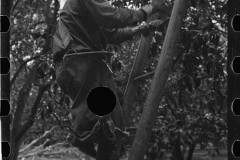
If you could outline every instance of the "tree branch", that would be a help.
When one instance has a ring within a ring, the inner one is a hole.
[[[23,62],[16,72],[15,73],[13,77],[10,82],[10,89],[11,87],[15,81],[20,72],[27,63],[31,61],[39,58],[46,55],[47,54],[40,54],[42,55],[38,55],[31,58]]]
[[[49,87],[50,87],[52,83],[49,83],[39,88],[39,92],[31,109],[30,114],[28,120],[19,131],[14,138],[14,141],[21,139],[23,136],[32,125],[34,123],[35,115],[36,115],[39,104],[44,93],[48,88]]]
[[[61,128],[62,129],[67,128],[77,137],[82,138],[71,126],[67,125],[68,126],[63,126],[60,119],[55,113],[51,113],[52,116],[56,118],[54,119],[56,119],[58,123]]]
[[[20,1],[21,0],[17,0],[11,10],[11,14],[12,16],[13,12]]]
[[[52,24],[56,24],[55,23],[57,19],[57,16],[59,8],[59,2],[60,1],[56,0],[54,1],[55,5],[54,8],[55,6],[54,11],[54,13],[52,21]],[[50,33],[54,33],[55,30],[53,30],[53,25],[51,25],[49,29],[49,33],[52,34]]]

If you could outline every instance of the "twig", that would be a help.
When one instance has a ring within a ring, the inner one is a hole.
[[[17,0],[14,5],[12,9],[11,10],[11,14],[12,16],[13,12],[15,9],[17,5],[20,1],[21,0]]]
[[[59,101],[58,101],[54,98],[52,96],[49,90],[48,91],[49,97],[56,103],[62,107],[63,109],[69,113],[71,113],[71,111],[66,108],[62,105],[61,105]]]
[[[64,153],[66,152],[62,151],[54,151],[56,152],[44,153],[40,153],[38,154],[45,155],[51,155]]]
[[[56,147],[56,146],[65,144],[65,142],[60,142],[62,143],[57,143],[47,147],[49,149]]]
[[[62,129],[67,128],[72,132],[73,132],[76,137],[81,138],[82,138],[73,128],[68,125],[67,126],[63,126],[60,120],[60,119],[56,114],[52,113],[51,115],[53,115],[56,119],[58,123],[61,128]]]
[[[48,134],[54,130],[55,126],[51,129],[52,130],[47,131],[40,137],[34,140],[29,144],[18,152],[21,152],[19,153],[23,152],[34,144],[38,142],[39,140],[43,138]]]
[[[63,144],[64,143],[57,143],[57,144],[47,147],[47,148],[40,151],[36,151],[36,152],[23,155],[19,155],[18,158],[29,157],[37,155],[51,155],[64,153],[69,150],[63,151],[57,151],[49,153],[43,153],[49,151],[49,149],[55,147],[55,146]],[[37,147],[36,148],[41,148],[39,147],[41,146]],[[37,149],[33,149],[35,150]]]
[[[41,153],[48,151],[48,149],[45,149],[38,152],[32,153],[31,153],[23,155],[19,155],[18,158],[29,157],[40,154]]]
[[[43,148],[50,140],[51,139],[46,139],[44,143],[39,146],[38,146],[31,150],[31,152],[35,151],[40,148]]]

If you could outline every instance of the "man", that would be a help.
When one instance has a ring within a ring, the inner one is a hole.
[[[77,146],[83,151],[92,156],[96,156],[93,143],[103,143],[111,145],[110,141],[107,141],[113,137],[106,135],[107,129],[104,131],[105,135],[99,138],[101,130],[99,118],[88,109],[87,102],[87,96],[90,90],[99,86],[106,86],[114,92],[116,97],[116,106],[111,115],[106,117],[106,124],[110,132],[115,137],[117,133],[122,132],[124,135],[125,127],[121,107],[118,99],[114,82],[109,64],[111,56],[111,53],[104,52],[107,43],[114,44],[118,44],[130,39],[137,34],[146,33],[148,29],[148,25],[143,25],[131,28],[131,26],[136,26],[138,22],[141,22],[146,20],[148,16],[160,10],[160,4],[151,4],[144,6],[139,10],[132,10],[124,8],[114,8],[107,0],[68,0],[61,11],[55,34],[53,37],[53,59],[55,63],[56,75],[56,79],[63,92],[71,97],[74,103],[71,109],[73,118],[73,126],[77,134],[72,141],[73,145]],[[111,147],[109,147],[109,152],[105,149],[105,158],[101,158],[107,160],[110,154]],[[103,149],[105,148],[98,145],[98,149]],[[114,129],[110,129],[112,126]]]

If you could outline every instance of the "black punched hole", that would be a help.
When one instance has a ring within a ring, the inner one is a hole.
[[[240,20],[240,15],[235,15],[232,20],[231,24],[234,31],[236,32],[240,31],[240,22],[239,24]]]
[[[234,57],[234,58],[232,62],[232,70],[233,70],[235,74],[239,74],[240,72],[240,65],[239,67],[240,61],[240,57],[238,56]]]
[[[0,18],[1,23],[0,26],[1,24],[0,32],[8,32],[9,31],[10,23],[9,18],[5,15],[1,15]]]
[[[7,142],[2,142],[2,157],[6,158],[9,157],[10,153],[10,144]]]
[[[1,65],[0,66],[0,74],[8,74],[10,68],[10,64],[8,59],[6,58],[0,58]]]
[[[103,87],[96,87],[90,91],[88,95],[87,102],[88,106],[92,113],[93,113],[98,116],[105,116],[110,114],[114,109],[116,105],[116,99],[115,95],[109,88]]]
[[[240,116],[240,99],[235,99],[232,104],[232,110],[235,116]]]
[[[234,141],[232,148],[233,155],[237,158],[240,158],[240,140],[235,140],[237,141]]]
[[[8,100],[1,100],[0,107],[0,112],[1,110],[0,116],[8,116],[8,115],[10,111],[10,105]]]

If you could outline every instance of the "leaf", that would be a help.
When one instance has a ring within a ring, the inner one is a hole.
[[[64,100],[66,105],[69,106],[70,105],[70,101],[69,97],[65,97],[65,99]]]
[[[50,101],[48,104],[47,110],[50,115],[53,111],[53,109]]]
[[[155,57],[157,54],[158,45],[155,43],[153,43],[151,47],[151,55],[150,53],[151,57]]]
[[[200,87],[199,86],[201,85],[201,79],[199,78],[194,78],[194,82],[195,84],[194,88],[196,89]]]
[[[195,42],[193,42],[193,47],[196,52],[197,52],[200,46],[199,47],[199,43]]]
[[[47,39],[47,33],[45,32],[41,35],[43,39]]]
[[[177,81],[177,85],[178,87],[182,84],[183,80],[184,79],[181,79]]]
[[[41,36],[40,32],[37,32],[32,34],[33,38],[34,39],[38,39],[40,36],[41,38]]]
[[[210,103],[210,105],[208,107],[209,111],[215,114],[216,113],[214,105],[214,103]]]
[[[119,0],[117,0],[113,2],[110,4],[118,7],[123,5],[123,2]]]
[[[47,61],[45,61],[42,66],[43,70],[46,71],[48,67],[48,64],[45,62]]]
[[[209,61],[206,66],[208,75],[210,74],[211,65]]]
[[[203,5],[205,4],[205,0],[200,0],[200,4]]]
[[[215,80],[212,85],[214,90],[218,90],[219,88],[219,82]]]
[[[177,120],[176,123],[177,126],[181,128],[183,127],[184,121],[181,120]]]
[[[217,89],[217,92],[219,96],[223,99],[227,97],[222,93],[220,89]]]
[[[41,64],[37,69],[37,77],[38,79],[43,78],[45,74],[43,73],[45,73]]]
[[[53,72],[52,77],[53,81],[54,80],[56,79],[56,74],[57,73]]]
[[[120,71],[122,67],[122,63],[117,59],[115,59],[112,63],[112,70],[115,71]]]
[[[181,89],[179,90],[185,90],[186,89],[186,85],[185,84],[181,84],[179,88]]]
[[[56,97],[58,86],[58,84],[56,82],[53,87],[54,87],[54,88],[53,92]]]
[[[217,35],[216,33],[215,38],[215,45],[218,46],[219,45],[220,35]]]
[[[192,93],[193,92],[192,85],[189,78],[185,78],[187,79],[185,80],[188,91]]]
[[[42,120],[45,120],[44,113],[44,109],[43,109],[40,114]]]
[[[62,107],[64,101],[64,97],[61,97],[59,102]]]

